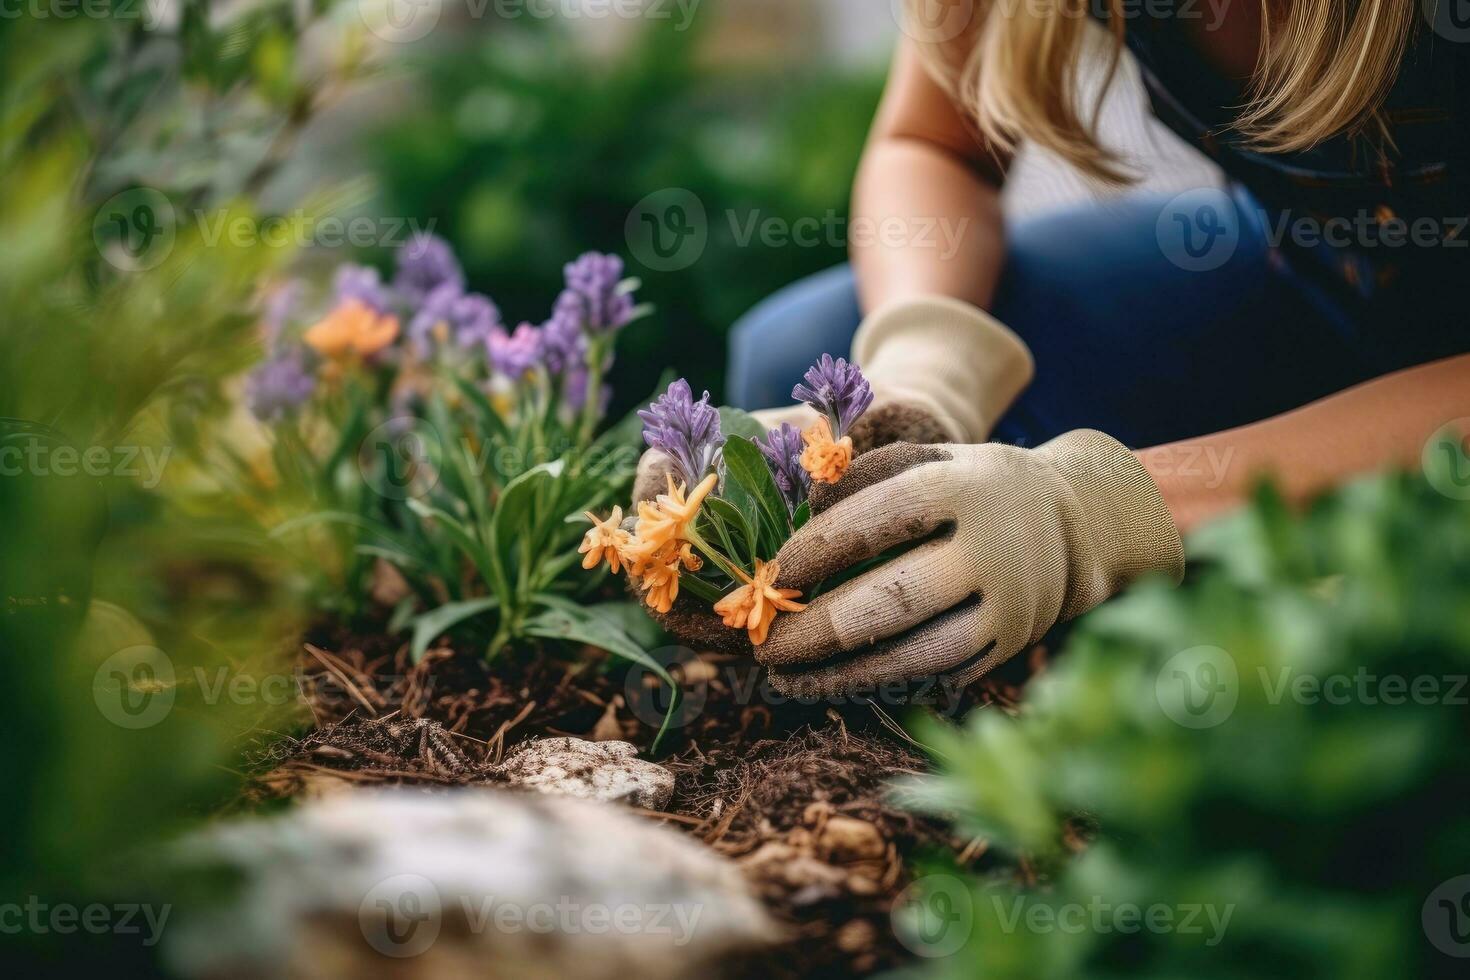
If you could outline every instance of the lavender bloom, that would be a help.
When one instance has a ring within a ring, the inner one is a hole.
[[[835,360],[828,354],[824,354],[805,374],[803,382],[793,388],[792,397],[827,416],[832,425],[834,438],[841,438],[872,403],[874,397],[870,385],[856,365],[839,358]]]
[[[776,484],[786,501],[789,511],[793,513],[807,497],[810,489],[810,476],[799,462],[804,448],[800,429],[784,421],[778,429],[771,429],[764,438],[754,440],[756,445],[766,459]]]
[[[487,339],[488,356],[494,369],[516,380],[520,379],[542,362],[542,338],[540,330],[528,323],[521,323],[512,334],[499,325],[493,327]]]
[[[670,384],[665,393],[646,409],[637,413],[644,423],[644,441],[650,447],[664,452],[674,461],[677,478],[688,487],[694,487],[714,465],[724,441],[717,409],[709,404],[710,394],[706,391],[700,400],[694,401],[688,381],[680,379]]]
[[[437,347],[450,342],[461,349],[470,349],[488,342],[494,329],[501,326],[500,310],[488,297],[477,293],[463,293],[457,284],[448,281],[431,291],[409,325],[409,337],[419,357],[428,357]]]
[[[452,283],[462,292],[464,284],[463,272],[451,248],[442,238],[426,233],[416,234],[397,254],[397,268],[393,286],[410,304],[419,304],[438,287]]]
[[[375,268],[350,263],[341,265],[337,270],[334,281],[335,301],[339,303],[355,300],[364,304],[379,313],[387,312],[391,304],[389,292],[382,284],[379,271]]]
[[[556,302],[557,314],[573,319],[587,332],[595,334],[616,331],[634,318],[635,302],[633,296],[617,291],[624,272],[623,261],[618,256],[589,252],[564,267],[566,287]]]
[[[310,398],[315,389],[316,379],[306,369],[299,355],[287,353],[265,362],[250,375],[245,384],[245,399],[250,410],[260,421],[275,422],[289,414]]]
[[[583,333],[581,320],[569,310],[558,307],[551,315],[551,319],[541,325],[541,333],[546,355],[546,369],[554,374],[565,374],[580,367],[585,368],[587,360],[587,335]]]

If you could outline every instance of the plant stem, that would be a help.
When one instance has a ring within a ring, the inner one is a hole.
[[[750,574],[745,572],[705,541],[700,534],[696,531],[691,522],[686,534],[687,540],[734,581],[738,583],[748,582],[751,578]]]

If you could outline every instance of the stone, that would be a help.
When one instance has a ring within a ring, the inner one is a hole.
[[[623,741],[594,742],[572,737],[534,739],[518,746],[490,773],[512,786],[544,793],[610,802],[624,802],[636,807],[660,810],[668,804],[674,790],[674,776],[669,770],[637,757],[637,747]]]
[[[763,950],[781,936],[736,865],[695,840],[625,810],[585,801],[478,786],[443,791],[400,788],[349,791],[301,804],[282,814],[223,822],[174,846],[164,862],[181,894],[198,897],[176,904],[162,947],[171,971],[189,979],[311,977],[315,980],[561,978],[568,980],[662,980],[707,974],[729,957]]]

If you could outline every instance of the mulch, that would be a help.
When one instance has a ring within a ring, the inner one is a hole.
[[[357,630],[324,622],[307,632],[299,666],[307,725],[299,736],[269,743],[258,750],[243,807],[339,789],[345,784],[467,785],[494,782],[493,766],[516,744],[529,738],[560,735],[629,741],[676,775],[675,793],[665,812],[646,812],[736,860],[792,941],[733,971],[738,975],[782,977],[865,974],[912,961],[890,926],[890,911],[907,883],[915,858],[979,872],[1001,867],[983,839],[962,839],[941,821],[896,806],[887,789],[894,777],[927,771],[927,757],[899,723],[913,710],[940,710],[956,719],[974,708],[1014,711],[1024,680],[1044,667],[1047,653],[1040,647],[963,693],[959,703],[886,710],[860,700],[796,702],[771,695],[758,668],[746,658],[715,654],[686,656],[670,668],[687,695],[676,725],[653,750],[664,692],[654,677],[591,649],[568,661],[532,652],[487,661],[475,650],[440,646],[414,665],[404,643],[380,630]],[[1025,876],[1025,864],[1004,870]]]

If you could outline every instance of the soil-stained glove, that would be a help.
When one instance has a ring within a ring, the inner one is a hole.
[[[1161,573],[1177,582],[1183,574],[1183,549],[1177,529],[1152,478],[1126,447],[1102,433],[1080,429],[1031,450],[995,444],[926,446],[896,444],[858,458],[840,483],[818,487],[812,498],[815,515],[779,552],[780,586],[803,589],[857,563],[907,545],[911,549],[810,602],[805,611],[780,617],[755,656],[772,671],[772,684],[785,693],[822,694],[858,691],[879,684],[944,674],[964,686],[1041,638],[1054,623],[1081,615],[1144,574]]]

